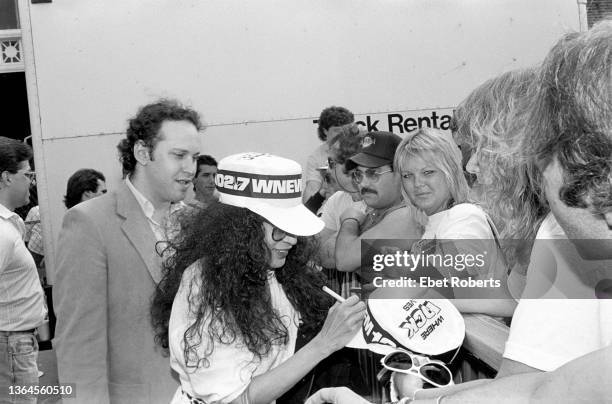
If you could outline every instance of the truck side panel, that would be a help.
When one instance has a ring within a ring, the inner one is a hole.
[[[23,30],[29,93],[37,99],[30,102],[33,125],[41,189],[41,210],[44,220],[49,280],[53,280],[54,245],[64,211],[62,201],[68,176],[78,168],[91,167],[104,171],[110,190],[121,180],[115,147],[136,107],[160,97],[177,98],[201,111],[209,126],[202,138],[204,152],[219,158],[233,152],[249,150],[269,151],[304,162],[308,153],[319,144],[312,121],[326,105],[343,105],[364,119],[367,115],[418,114],[417,110],[448,111],[481,82],[506,70],[537,64],[561,33],[580,28],[577,0],[424,1],[418,0],[262,0],[254,2],[235,0],[212,1],[190,0],[124,0],[110,3],[103,0],[59,0],[41,5],[20,0],[20,13],[27,22]]]

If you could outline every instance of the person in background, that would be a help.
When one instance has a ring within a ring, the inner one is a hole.
[[[327,285],[345,298],[351,297],[351,290],[359,289],[360,285],[353,272],[344,272],[336,270],[335,255],[336,240],[340,227],[340,215],[351,206],[365,213],[367,206],[362,200],[358,189],[345,165],[348,159],[360,150],[362,141],[365,134],[356,123],[343,126],[330,147],[328,162],[328,174],[339,190],[327,199],[320,210],[320,216],[325,225],[324,229],[317,235],[318,254],[318,261],[326,278]],[[358,362],[358,351],[350,348],[344,348],[333,354],[317,366],[317,372],[327,378],[329,382],[326,386],[343,385],[348,386],[363,394],[368,394],[371,388],[364,379],[363,369]],[[313,389],[319,385],[314,384]]]
[[[31,209],[38,205],[38,200],[36,180],[36,175],[33,158],[30,162],[32,169],[32,177],[29,194],[29,203],[18,208],[16,208],[14,212],[18,214],[25,222],[27,215]],[[26,223],[27,232],[29,232],[28,223]]]
[[[561,38],[549,53],[542,66],[537,80],[538,84],[521,145],[522,154],[535,169],[530,175],[542,178],[542,193],[556,221],[582,258],[593,263],[612,259],[612,91],[612,20],[597,23],[590,31],[568,34]],[[525,372],[497,379],[487,384],[437,398],[443,404],[472,402],[481,397],[488,397],[491,401],[500,400],[519,402],[533,401],[549,403],[607,402],[612,395],[612,386],[609,382],[612,371],[612,344],[609,335],[591,335],[602,344],[602,348],[569,361],[551,372]],[[610,330],[611,311],[607,304],[589,315],[598,317],[603,326]],[[576,274],[590,276],[594,265],[578,265],[571,268]],[[588,342],[578,337],[571,341],[571,349]],[[594,287],[605,297],[606,279]],[[605,268],[608,280],[612,275],[612,265]],[[584,325],[580,315],[580,327]]]
[[[38,345],[34,330],[42,324],[47,312],[44,299],[44,294],[33,257],[28,251],[24,242],[25,226],[23,220],[13,211],[18,207],[25,205],[29,202],[29,190],[33,175],[29,161],[33,155],[29,146],[13,139],[0,136],[0,382],[3,392],[0,402],[13,402],[36,403],[37,399],[35,394],[9,395],[8,387],[38,385],[39,381],[37,362],[38,354]]]
[[[499,238],[507,265],[510,270],[509,287],[513,296],[518,300],[524,288],[531,250],[538,229],[549,210],[536,190],[540,188],[541,180],[533,181],[529,177],[530,168],[522,159],[519,146],[525,132],[525,122],[530,112],[529,105],[536,82],[537,72],[535,68],[510,71],[488,80],[473,91],[456,108],[453,119],[454,125],[453,136],[464,153],[467,149],[467,170],[476,178],[471,190],[471,198],[479,204],[491,218],[499,233]]]
[[[64,199],[65,206],[69,209],[76,204],[93,198],[102,195],[107,192],[104,174],[93,169],[82,169],[77,171],[68,179],[66,195]],[[27,232],[25,241],[38,266],[43,265],[44,253],[44,247],[42,227],[39,206],[37,205],[30,209],[25,220]]]
[[[25,220],[26,230],[26,235],[24,240],[38,267],[43,266],[44,254],[44,246],[42,228],[39,205],[32,207],[28,213]]]
[[[303,202],[307,203],[312,196],[321,200],[319,206],[331,193],[327,192],[324,177],[318,168],[326,166],[329,155],[329,148],[332,142],[339,132],[341,126],[354,122],[354,114],[344,107],[332,106],[323,110],[320,115],[318,122],[318,137],[323,142],[308,158],[303,180],[305,184],[302,198]]]
[[[323,179],[322,185],[318,192],[308,199],[304,204],[310,211],[320,216],[322,207],[332,195],[341,189],[332,175],[327,164],[316,169],[320,172]]]
[[[104,194],[107,192],[104,175],[99,171],[92,169],[79,169],[68,180],[66,194],[64,198],[64,202],[67,209],[71,208],[77,204]]]
[[[162,100],[142,107],[129,122],[125,138],[117,145],[125,179],[114,191],[73,206],[65,215],[59,237],[54,299],[57,318],[56,334],[53,344],[56,349],[59,382],[76,383],[77,397],[63,399],[65,403],[169,403],[178,385],[177,379],[168,366],[167,359],[156,349],[149,315],[150,299],[161,276],[161,258],[157,244],[166,240],[169,233],[174,230],[173,215],[185,206],[182,202],[194,178],[201,143],[199,131],[202,127],[198,113],[173,101]]]
[[[321,288],[324,284],[321,274],[309,265],[313,250],[307,237],[316,234],[324,224],[301,204],[301,189],[293,187],[301,181],[301,166],[294,161],[268,154],[242,153],[224,158],[219,164],[219,176],[224,176],[224,181],[219,184],[220,202],[204,210],[186,211],[180,222],[181,232],[171,240],[163,277],[153,298],[152,313],[158,343],[170,352],[170,363],[180,376],[181,384],[171,403],[213,402],[218,403],[270,403],[279,397],[309,372],[317,363],[344,346],[356,333],[364,317],[366,306],[355,297],[334,305],[327,313],[331,300]],[[302,331],[309,328],[318,333],[311,341],[294,353],[299,323]],[[256,181],[282,182],[284,192],[275,192],[270,188],[256,188]],[[243,190],[233,186],[239,180],[248,180]]]
[[[365,212],[358,206],[351,206],[340,215],[340,227],[335,245],[335,259],[336,267],[339,271],[354,272],[361,268],[361,241],[365,239],[394,239],[419,240],[422,228],[417,219],[414,207],[410,204],[406,205],[402,199],[400,174],[393,162],[395,152],[402,139],[399,136],[390,132],[375,131],[367,134],[363,137],[358,153],[350,157],[345,164],[347,170],[352,170],[351,175],[367,208]],[[368,283],[370,279],[361,279],[363,283]],[[364,276],[364,270],[359,275]]]
[[[346,169],[346,161],[360,150],[362,141],[365,134],[359,130],[359,126],[355,124],[349,124],[342,127],[340,132],[330,146],[328,162],[328,173],[338,185],[339,190],[332,195],[323,205],[321,209],[321,218],[325,224],[324,228],[317,236],[319,243],[319,262],[325,268],[336,268],[335,249],[336,239],[340,226],[340,216],[345,210],[354,205],[365,212],[366,206],[356,185],[353,181],[350,170]]]
[[[612,20],[598,23],[590,31],[567,34],[552,48],[544,62],[538,77],[538,85],[521,147],[526,158],[532,163],[543,180],[542,193],[559,225],[584,259],[596,261],[612,258],[612,91]],[[607,403],[612,395],[612,386],[609,382],[612,371],[612,344],[603,348],[577,358],[550,372],[527,372],[500,378],[490,382],[468,383],[459,386],[465,390],[459,392],[436,389],[434,397],[411,402],[420,404],[481,402],[485,396],[487,402],[513,402],[574,403],[578,402]],[[308,400],[308,404],[330,403],[345,404],[362,402],[360,397],[347,389],[322,389]],[[578,272],[589,272],[591,268],[580,266],[573,269]],[[603,311],[599,315],[603,321],[610,317],[610,313]],[[612,277],[612,271],[608,266],[607,273]]]
[[[582,259],[552,215],[542,193],[542,177],[529,160],[523,161],[519,147],[525,133],[527,119],[531,111],[532,89],[536,83],[537,70],[531,69],[508,72],[488,81],[475,90],[458,108],[455,115],[458,125],[457,138],[472,147],[473,153],[467,168],[478,177],[480,199],[483,206],[502,227],[502,240],[508,261],[515,263],[509,277],[515,299],[521,297],[512,320],[512,324],[497,377],[526,372],[553,370],[577,357],[598,349],[612,340],[612,318],[609,323],[599,315],[610,310],[608,299],[594,299],[592,285],[573,271],[572,266],[580,266],[594,273],[612,265],[611,261],[589,261]],[[581,318],[581,327],[575,328],[567,321],[568,317]],[[532,333],[535,326],[539,332]]]
[[[217,162],[211,155],[199,155],[197,162],[196,174],[193,181],[193,187],[195,194],[195,200],[199,207],[206,208],[218,200],[218,196],[215,185],[215,177],[217,170]]]

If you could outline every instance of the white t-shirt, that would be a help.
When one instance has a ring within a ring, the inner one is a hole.
[[[307,160],[306,169],[303,176],[303,182],[305,187],[311,180],[321,185],[323,179],[321,173],[316,169],[328,164],[327,158],[328,160],[329,149],[327,143],[323,143],[315,149],[313,153],[309,156]]]
[[[454,206],[449,209],[436,213],[428,217],[428,221],[422,239],[492,239],[493,235],[486,216],[485,212],[477,205],[469,203],[462,203]]]
[[[428,217],[428,221],[422,239],[427,240],[462,240],[455,243],[458,254],[486,254],[486,265],[481,268],[467,267],[468,274],[472,276],[485,277],[492,276],[497,273],[496,266],[503,265],[500,253],[497,248],[493,232],[483,209],[477,205],[469,203],[462,203],[454,206],[449,209],[436,213]]]
[[[208,365],[202,363],[198,368],[187,367],[183,351],[184,346],[183,339],[185,330],[195,321],[195,317],[188,309],[188,299],[191,281],[200,269],[199,264],[194,263],[184,272],[178,292],[173,303],[169,326],[170,365],[178,373],[181,384],[172,401],[173,404],[189,403],[187,396],[181,393],[181,389],[194,398],[199,398],[207,402],[229,403],[243,393],[253,378],[281,364],[294,354],[299,320],[299,315],[290,303],[282,287],[277,281],[273,272],[269,272],[268,283],[271,295],[272,306],[279,314],[288,331],[288,344],[282,346],[274,345],[268,355],[258,362],[247,348],[238,341],[232,344],[222,344],[215,340],[212,354],[206,358]],[[197,349],[198,356],[202,357],[211,342],[208,338],[207,329],[210,321],[204,321],[202,327],[202,343]],[[201,280],[197,277],[192,286],[194,293],[201,287]]]
[[[320,209],[321,213],[321,218],[325,224],[325,228],[338,232],[340,228],[340,217],[343,212],[350,207],[354,207],[364,212],[365,213],[367,206],[364,201],[360,200],[361,201],[354,202],[349,192],[341,191],[337,191],[331,196],[327,200]]]
[[[571,290],[584,296],[593,288],[584,283],[571,268],[574,263],[581,258],[570,242],[559,244],[543,240],[568,239],[553,215],[549,214],[542,223],[537,233],[527,274],[527,282],[523,296],[543,296],[538,299],[521,299],[515,311],[505,348],[504,357],[544,371],[551,371],[576,358],[612,344],[612,300],[596,299],[564,299],[564,290],[572,281],[574,286]],[[580,267],[591,266],[595,272],[600,267],[612,267],[611,261],[583,261]]]

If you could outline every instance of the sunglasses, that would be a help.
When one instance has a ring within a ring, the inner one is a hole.
[[[393,170],[391,169],[379,172],[378,172],[373,169],[368,169],[364,171],[361,171],[357,169],[351,172],[352,178],[356,184],[361,184],[365,177],[372,183],[377,183],[382,175],[388,173],[393,172]]]
[[[424,381],[436,387],[443,387],[454,384],[452,374],[448,368],[443,362],[436,360],[432,360],[425,356],[416,355],[404,350],[396,350],[381,358],[381,364],[387,369],[396,372],[413,375],[419,377]]]
[[[298,236],[291,233],[285,231],[277,227],[268,221],[266,219],[266,223],[268,223],[271,227],[272,225],[272,239],[275,241],[280,241],[284,239],[288,236],[298,239]]]

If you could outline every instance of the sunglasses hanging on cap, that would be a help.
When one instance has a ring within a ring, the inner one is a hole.
[[[404,350],[395,350],[381,359],[381,364],[387,369],[396,372],[413,375],[419,377],[424,381],[436,387],[443,387],[454,384],[452,374],[448,368],[443,362],[436,360],[432,360],[425,356],[416,355]]]

